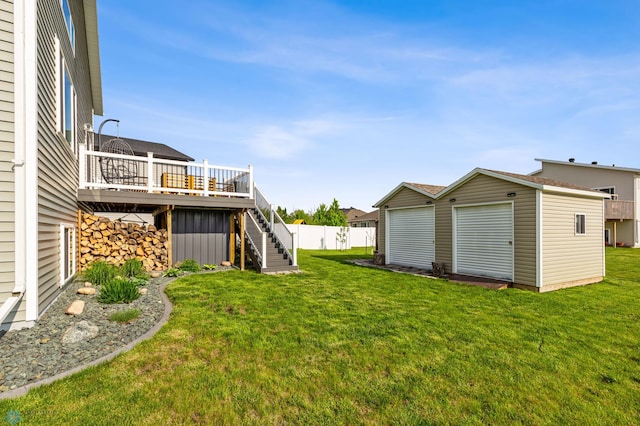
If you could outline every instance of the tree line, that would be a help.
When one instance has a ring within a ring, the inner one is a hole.
[[[330,206],[327,207],[325,203],[320,204],[316,210],[312,212],[306,212],[301,209],[294,210],[293,212],[288,213],[286,208],[278,206],[276,210],[285,223],[290,224],[297,220],[302,219],[308,224],[313,225],[340,226],[347,226],[346,216],[341,211],[338,201],[334,198]]]

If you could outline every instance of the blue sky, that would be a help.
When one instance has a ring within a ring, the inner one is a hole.
[[[540,165],[533,158],[565,160],[573,156],[578,161],[640,168],[640,4],[636,1],[489,1],[364,1],[235,1],[98,0],[98,8],[105,117],[96,117],[96,128],[104,118],[120,118],[120,136],[167,143],[201,161],[236,167],[254,166],[256,183],[272,203],[291,209],[312,210],[336,197],[342,206],[366,210],[402,181],[448,185],[476,167],[528,174]],[[108,123],[102,132],[115,133],[115,127]]]

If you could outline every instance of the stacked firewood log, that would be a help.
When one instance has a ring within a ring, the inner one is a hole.
[[[159,230],[153,225],[143,225],[110,220],[106,218],[90,214],[82,214],[80,226],[80,269],[84,269],[93,262],[102,261],[119,266],[129,259],[136,258],[140,259],[147,271],[164,270],[168,269],[168,235],[166,230]]]

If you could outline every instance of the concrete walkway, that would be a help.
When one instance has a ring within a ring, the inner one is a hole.
[[[488,289],[501,290],[511,287],[512,283],[504,281],[481,277],[476,277],[457,274],[451,274],[443,278],[448,280],[448,281],[483,287]],[[394,272],[426,277],[428,278],[437,279],[430,270],[399,265],[375,265],[371,259],[359,259],[351,261],[351,262],[357,265],[367,267],[386,270]]]

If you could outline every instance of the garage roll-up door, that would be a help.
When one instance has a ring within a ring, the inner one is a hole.
[[[513,279],[513,221],[512,204],[496,204],[455,208],[455,238],[456,246],[455,253],[456,269],[457,273],[511,280]]]
[[[431,263],[435,260],[435,229],[434,210],[433,206],[420,207],[392,210],[388,211],[387,263],[428,269],[432,267]]]

